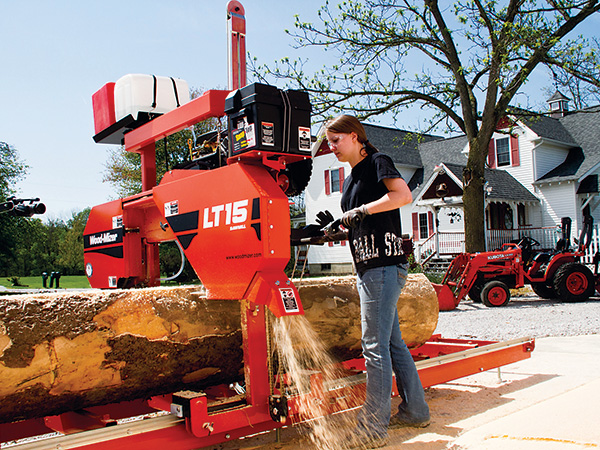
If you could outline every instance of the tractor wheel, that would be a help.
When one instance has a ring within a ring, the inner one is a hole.
[[[576,302],[588,300],[595,290],[595,283],[594,276],[591,270],[583,264],[577,263],[567,263],[558,268],[554,276],[553,285],[559,299],[569,302]]]
[[[496,307],[505,306],[509,302],[510,298],[510,291],[507,285],[500,281],[495,280],[489,282],[484,285],[481,295],[481,299],[484,305],[491,307]]]
[[[483,284],[477,282],[476,281],[471,288],[468,293],[469,297],[472,301],[477,303],[481,303],[481,295],[483,288]]]
[[[544,283],[531,283],[531,287],[535,294],[542,298],[547,299],[553,299],[558,296],[552,286],[548,286]]]

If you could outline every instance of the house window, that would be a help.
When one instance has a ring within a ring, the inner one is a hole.
[[[331,178],[330,176],[331,182],[331,192],[341,192],[340,180],[339,173],[339,169],[333,169],[335,170],[331,170]]]
[[[515,167],[520,165],[519,144],[519,138],[517,134],[512,134],[509,136],[499,136],[494,139],[491,139],[489,143],[487,164],[491,168],[495,168],[501,166],[506,166],[510,165]]]
[[[500,138],[496,139],[496,148],[497,166],[503,166],[510,165],[510,155],[509,138],[507,137],[505,138]]]
[[[420,213],[419,216],[419,234],[420,240],[427,239],[429,236],[428,218],[428,214],[426,213]]]
[[[434,222],[433,213],[429,211],[425,213],[418,213],[416,212],[412,213],[412,236],[415,241],[425,240],[432,236],[434,232]]]
[[[333,193],[341,193],[343,188],[344,174],[344,167],[338,168],[325,170],[324,174],[325,178],[325,189],[326,195],[330,195]]]

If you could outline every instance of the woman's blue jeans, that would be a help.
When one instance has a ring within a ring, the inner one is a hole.
[[[359,427],[363,428],[375,437],[386,437],[391,413],[392,372],[395,376],[399,394],[403,401],[399,408],[403,415],[418,421],[429,419],[429,409],[424,397],[424,393],[414,361],[401,335],[397,306],[398,299],[407,279],[408,266],[404,263],[397,266],[387,266],[370,269],[357,277],[357,285],[361,306],[362,340],[363,355],[365,359],[367,375],[366,400],[359,414]]]

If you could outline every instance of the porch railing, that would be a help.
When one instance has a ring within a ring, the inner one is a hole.
[[[517,241],[526,236],[530,237],[539,242],[541,246],[535,246],[534,251],[550,251],[556,248],[557,243],[561,236],[561,227],[554,227],[532,228],[529,227],[511,230],[487,229],[487,250],[491,251],[502,247],[502,244]],[[415,242],[415,260],[422,264],[437,256],[450,258],[465,251],[463,232],[439,232],[422,241]],[[593,230],[590,244],[583,259],[584,264],[593,264],[593,259],[596,252],[600,252],[600,231],[597,223]],[[573,241],[571,245],[575,247],[576,243]]]
[[[541,245],[534,248],[535,251],[549,251],[556,248],[556,244],[560,238],[562,230],[558,227],[544,227],[538,228],[527,227],[523,228],[507,230],[497,229],[487,229],[487,250],[491,251],[500,248],[505,243],[515,242],[527,236],[536,240]]]
[[[528,227],[512,230],[490,229],[486,231],[487,236],[486,240],[487,250],[493,250],[501,248],[502,244],[517,241],[525,236],[531,237],[540,243],[540,246],[535,248],[535,250],[544,251],[549,251],[555,248],[557,242],[560,237],[560,228],[556,227],[552,227],[534,228]],[[439,232],[433,234],[425,240],[415,243],[415,259],[422,264],[436,256],[443,257],[452,257],[465,251],[464,236],[464,232]],[[596,250],[600,249],[600,238],[596,228],[595,240],[591,241],[596,245],[594,253],[591,253],[590,262]]]

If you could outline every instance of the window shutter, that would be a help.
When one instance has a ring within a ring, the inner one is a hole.
[[[419,222],[418,213],[412,213],[412,225],[413,239],[414,241],[418,241],[420,237],[419,228]]]
[[[512,162],[512,166],[519,166],[520,164],[519,153],[519,144],[518,137],[513,135],[510,136],[511,158]]]
[[[339,170],[339,192],[343,192],[344,174],[344,167],[340,167]]]
[[[496,166],[495,144],[495,140],[492,138],[490,141],[488,149],[488,166],[491,168],[495,168]]]
[[[325,191],[326,195],[330,195],[331,193],[330,175],[330,171],[329,170],[325,170],[324,174],[325,180]]]
[[[428,225],[429,231],[428,235],[431,236],[434,234],[433,214],[431,211],[428,211]]]

